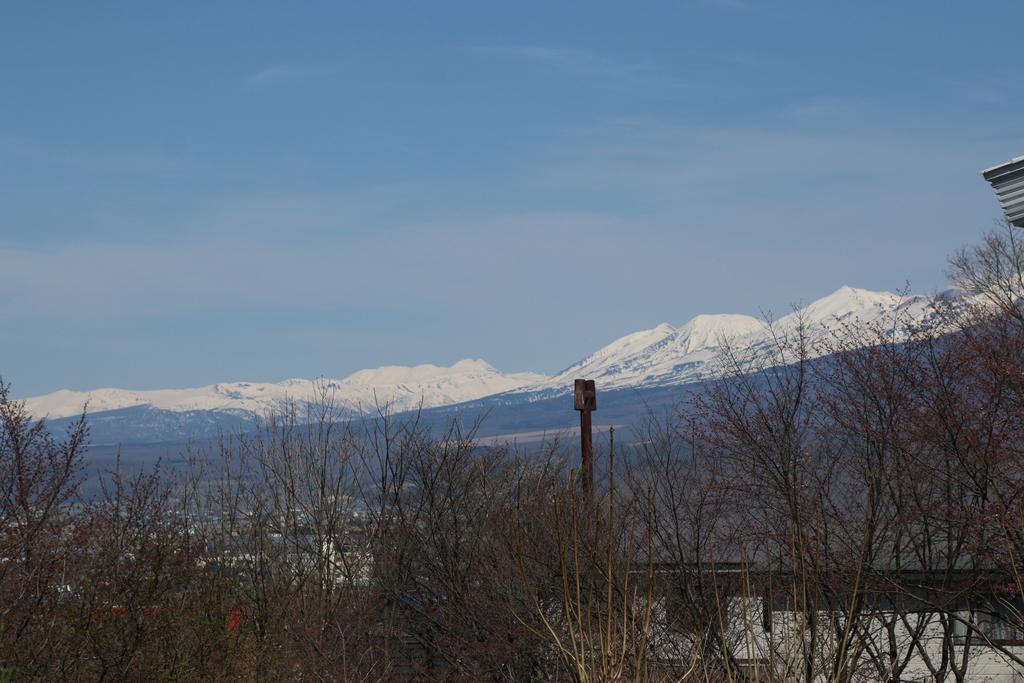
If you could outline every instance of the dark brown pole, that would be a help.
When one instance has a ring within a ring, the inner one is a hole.
[[[588,500],[592,497],[593,481],[592,425],[591,411],[583,409],[580,413],[581,437],[581,449],[582,457],[581,472],[584,495]]]
[[[596,410],[596,389],[594,380],[576,379],[574,383],[574,397],[575,409],[580,412],[581,462],[581,477],[584,497],[588,502],[592,500],[593,490],[593,464],[591,412]]]

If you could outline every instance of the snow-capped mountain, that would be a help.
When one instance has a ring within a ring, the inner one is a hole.
[[[897,337],[905,334],[908,324],[927,320],[934,313],[930,298],[843,287],[827,296],[771,322],[745,315],[730,314],[700,315],[679,326],[665,324],[623,336],[551,377],[536,373],[503,373],[481,360],[462,360],[449,367],[422,365],[413,367],[391,366],[359,371],[340,380],[291,379],[278,383],[229,382],[196,388],[139,391],[111,388],[80,392],[64,390],[26,400],[29,410],[38,417],[61,418],[79,414],[88,400],[89,412],[120,411],[118,419],[126,423],[140,419],[122,409],[144,409],[151,420],[155,410],[161,420],[197,420],[200,416],[261,413],[279,406],[286,400],[318,402],[324,389],[329,392],[336,406],[353,414],[371,412],[379,405],[388,404],[393,411],[449,406],[491,397],[506,405],[541,400],[570,392],[574,378],[595,379],[601,390],[665,387],[696,382],[713,375],[715,358],[726,339],[739,356],[769,346],[774,335],[790,334],[801,324],[812,341],[826,339],[835,328],[852,321],[891,323]],[[828,347],[820,347],[816,353],[828,353]],[[186,432],[186,425],[174,428]]]
[[[864,323],[873,323],[880,320],[893,323],[896,336],[905,335],[908,323],[925,321],[933,312],[929,298],[918,296],[903,296],[887,292],[876,292],[844,286],[829,295],[772,321],[734,314],[699,315],[677,328],[665,322],[652,329],[633,333],[616,340],[550,378],[513,391],[544,396],[570,391],[574,377],[593,379],[604,389],[659,386],[694,382],[708,377],[712,371],[711,363],[726,340],[737,354],[754,351],[772,343],[772,335],[791,334],[802,324],[811,341],[822,341],[843,324],[857,320]],[[817,352],[827,353],[827,348],[823,347]]]
[[[533,373],[502,373],[484,361],[465,359],[445,368],[433,365],[389,366],[359,371],[340,380],[289,379],[279,383],[223,382],[196,388],[149,390],[140,391],[112,388],[78,391],[63,390],[26,400],[28,408],[35,416],[57,418],[80,414],[87,401],[90,414],[138,406],[147,406],[170,411],[243,411],[259,413],[280,406],[285,400],[318,401],[321,391],[327,390],[338,408],[355,412],[371,411],[378,405],[388,404],[395,411],[460,403],[522,387],[545,379],[544,375]]]

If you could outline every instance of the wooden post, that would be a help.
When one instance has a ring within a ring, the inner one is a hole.
[[[593,458],[591,412],[596,410],[596,390],[594,380],[576,379],[574,383],[574,399],[575,409],[580,412],[581,460],[581,478],[584,497],[588,502],[592,500],[593,490]]]

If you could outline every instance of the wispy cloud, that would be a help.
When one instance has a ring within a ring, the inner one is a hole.
[[[254,228],[256,236],[242,234],[239,225],[252,219],[251,207],[242,207],[237,217],[224,213],[211,214],[206,234],[188,234],[185,239],[150,244],[85,242],[40,248],[0,248],[0,321],[28,318],[36,320],[134,320],[217,311],[333,310],[356,301],[384,307],[400,304],[425,310],[476,310],[489,305],[524,308],[542,296],[551,284],[541,278],[512,290],[498,283],[513,281],[526,268],[541,273],[557,273],[565,252],[587,253],[586,237],[601,236],[589,246],[591,258],[602,258],[605,240],[618,239],[617,249],[625,248],[626,225],[610,216],[588,213],[530,213],[457,220],[404,223],[376,231],[361,232],[342,221],[336,222],[333,236],[323,234],[318,224],[337,202],[328,198],[284,201]],[[381,275],[383,262],[400,277]],[[89,302],[88,306],[69,308],[68,301]]]
[[[1014,72],[997,70],[989,73],[973,73],[957,77],[938,78],[938,84],[949,96],[966,99],[988,105],[1005,105],[1015,100],[1016,96],[1024,89],[1024,76]]]
[[[643,63],[628,63],[612,60],[591,51],[570,48],[533,45],[515,45],[511,46],[491,46],[478,49],[481,53],[497,57],[524,60],[547,66],[566,75],[579,78],[589,79],[602,86],[620,89],[641,85],[681,85],[681,83],[655,65]]]
[[[855,116],[864,114],[864,104],[853,99],[823,98],[818,98],[797,103],[780,111],[780,117],[784,120],[789,120],[802,123],[848,120]]]
[[[710,6],[719,7],[736,10],[737,9],[746,9],[751,5],[747,0],[701,0],[702,4]]]
[[[127,152],[116,150],[90,149],[86,147],[60,147],[29,138],[19,137],[0,136],[0,161],[11,163],[30,161],[97,172],[128,173],[167,172],[184,168],[187,164],[185,157],[153,152]]]
[[[244,85],[249,88],[264,88],[291,82],[304,81],[333,76],[337,71],[335,67],[323,65],[308,65],[304,66],[290,65],[276,65],[261,70],[246,76],[243,80]]]

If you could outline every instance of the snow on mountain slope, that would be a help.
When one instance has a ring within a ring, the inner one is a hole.
[[[484,361],[466,359],[447,367],[423,365],[411,367],[391,366],[359,371],[341,380],[324,379],[320,380],[292,379],[277,383],[234,382],[213,384],[196,388],[136,391],[114,388],[105,388],[82,392],[63,390],[42,396],[26,399],[28,409],[36,416],[55,418],[79,414],[88,400],[89,413],[143,405],[174,411],[210,410],[221,411],[261,411],[278,406],[287,399],[306,401],[316,399],[322,386],[332,393],[339,408],[362,412],[371,410],[378,404],[389,403],[394,410],[409,410],[419,406],[430,407],[461,402],[511,390],[543,380],[545,376],[534,373],[501,373]]]
[[[871,324],[882,321],[895,325],[893,332],[899,337],[905,337],[911,324],[928,322],[934,315],[935,311],[930,297],[879,292],[843,286],[831,294],[779,318],[772,325],[779,332],[792,333],[802,321],[812,340],[819,340],[845,325],[855,322]]]
[[[662,324],[653,329],[631,334],[613,342],[554,376],[536,384],[518,389],[514,393],[537,393],[544,395],[569,391],[574,377],[594,378],[600,387],[611,389],[688,383],[708,377],[713,368],[709,364],[720,350],[722,341],[728,341],[736,351],[755,350],[771,343],[772,333],[767,322],[750,316],[721,314],[698,316],[678,327]],[[802,323],[813,341],[823,339],[839,326],[857,320],[868,324],[882,320],[902,321],[894,331],[898,334],[906,334],[906,322],[927,320],[932,310],[927,297],[906,297],[887,292],[876,292],[844,286],[827,296],[773,321],[771,327],[775,334],[792,334]]]
[[[413,367],[393,366],[362,370],[340,380],[291,379],[278,383],[219,383],[197,388],[144,391],[98,389],[87,392],[60,391],[26,400],[32,414],[54,418],[78,414],[88,399],[90,413],[134,406],[147,406],[174,411],[262,411],[277,406],[287,398],[299,401],[315,400],[319,387],[331,391],[339,408],[362,413],[387,402],[395,411],[455,404],[504,393],[511,401],[557,395],[570,391],[574,378],[595,379],[601,389],[674,385],[697,381],[710,375],[722,341],[727,339],[738,353],[754,352],[771,344],[772,334],[766,322],[747,315],[700,315],[677,327],[666,324],[624,336],[551,377],[534,373],[503,374],[482,360],[462,360],[449,367],[422,365]],[[773,321],[771,328],[775,334],[790,334],[803,324],[812,342],[823,339],[839,326],[856,320],[866,323],[892,320],[896,336],[905,335],[908,323],[925,321],[934,313],[929,298],[843,287],[827,296]]]
[[[344,397],[354,409],[371,410],[379,403],[388,402],[397,410],[413,409],[421,404],[428,407],[457,403],[511,390],[545,379],[545,375],[537,373],[502,373],[484,361],[464,359],[449,367],[422,365],[413,367],[391,366],[357,372],[337,383],[336,389],[339,397]]]
[[[522,391],[541,389],[559,389],[571,386],[572,380],[577,377],[594,378],[603,388],[618,388],[637,386],[670,378],[686,381],[697,377],[691,371],[695,365],[705,363],[713,358],[719,337],[733,338],[749,335],[763,326],[762,322],[749,315],[699,315],[678,328],[664,323],[651,330],[635,333],[613,342],[537,386],[527,387]]]

